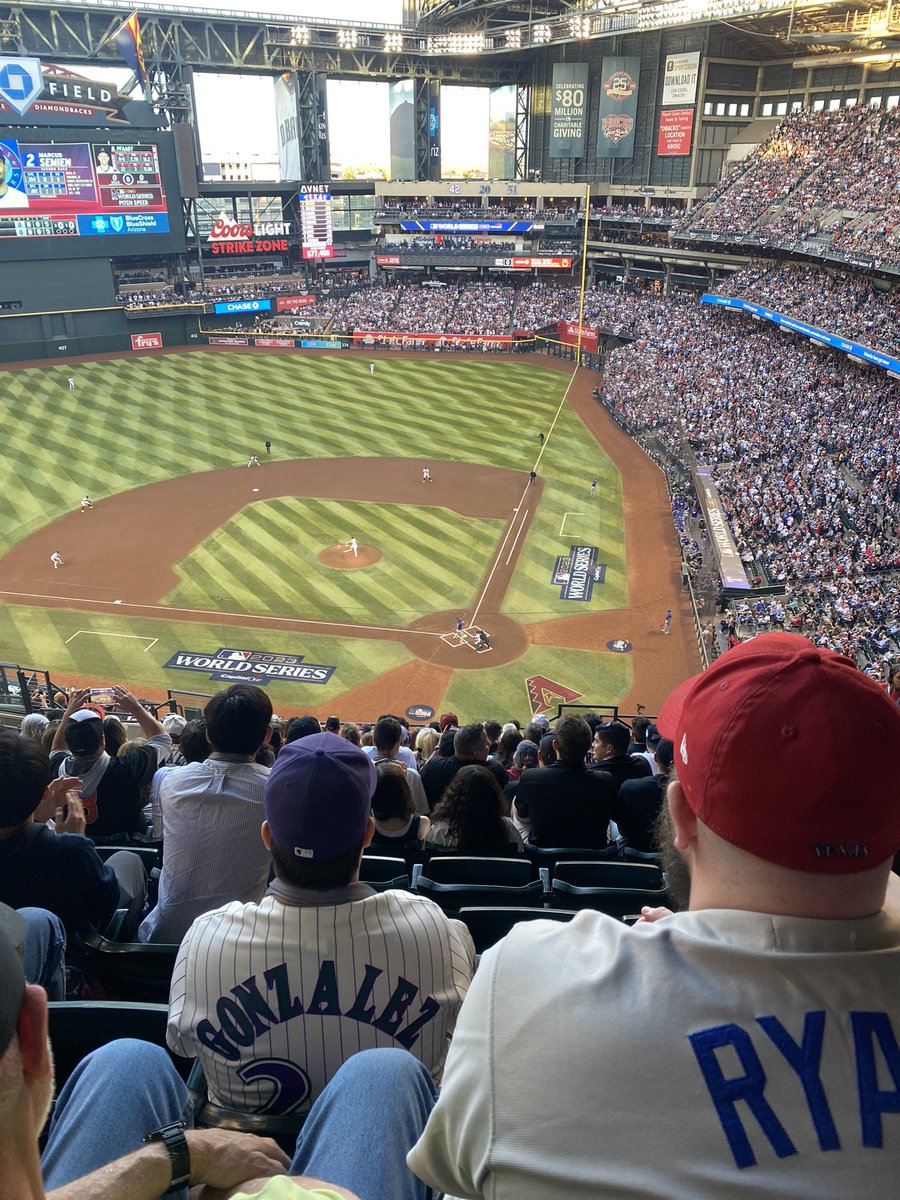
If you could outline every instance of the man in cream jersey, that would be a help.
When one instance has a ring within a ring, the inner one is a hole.
[[[896,707],[850,660],[793,635],[773,632],[747,642],[674,691],[660,711],[659,730],[674,743],[674,771],[661,821],[670,891],[683,911],[649,910],[634,929],[595,912],[581,912],[568,924],[524,923],[484,955],[460,1013],[436,1107],[408,1162],[418,1177],[454,1196],[514,1200],[689,1200],[789,1196],[793,1200],[895,1195],[900,1162],[900,881],[889,872],[900,843],[900,787],[891,766],[900,761],[900,716]],[[852,749],[875,738],[879,755],[859,755]]]

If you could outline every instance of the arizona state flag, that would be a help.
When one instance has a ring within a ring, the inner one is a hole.
[[[124,23],[113,37],[113,41],[125,61],[139,79],[142,87],[146,88],[148,81],[148,76],[145,63],[138,15],[136,10]]]

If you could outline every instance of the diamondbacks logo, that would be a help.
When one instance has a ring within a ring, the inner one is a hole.
[[[630,135],[634,124],[632,117],[625,114],[613,114],[602,118],[601,125],[604,137],[616,145]]]
[[[617,70],[612,73],[603,84],[603,88],[606,95],[610,100],[621,101],[629,99],[637,89],[637,82],[627,71]]]
[[[532,716],[544,713],[555,707],[560,703],[573,702],[582,698],[584,694],[556,682],[546,677],[537,675],[526,678],[525,683]]]

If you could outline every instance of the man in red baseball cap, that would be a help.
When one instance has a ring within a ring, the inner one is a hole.
[[[439,1099],[408,1164],[426,1183],[459,1197],[514,1195],[520,1200],[580,1200],[776,1196],[805,1200],[894,1195],[900,1163],[900,881],[889,872],[900,843],[900,709],[849,660],[793,634],[772,633],[745,643],[678,688],[661,708],[658,730],[674,744],[673,776],[661,829],[669,872],[666,879],[681,911],[649,910],[633,928],[594,911],[582,911],[569,923],[523,922],[483,956],[457,1022]],[[547,1119],[548,1086],[559,1091],[565,1119]],[[879,754],[865,757],[854,748],[875,741]]]

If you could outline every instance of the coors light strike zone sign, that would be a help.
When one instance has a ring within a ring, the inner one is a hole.
[[[256,254],[288,251],[287,237],[290,227],[288,222],[258,222],[254,224],[244,224],[230,218],[222,211],[217,218],[207,238],[213,255]]]

